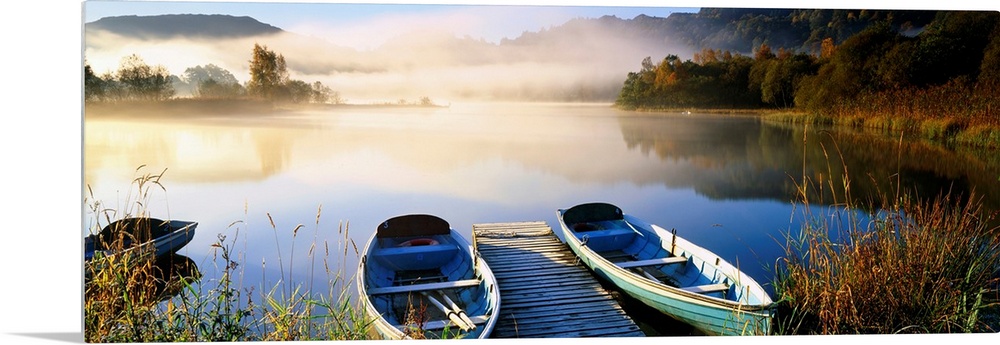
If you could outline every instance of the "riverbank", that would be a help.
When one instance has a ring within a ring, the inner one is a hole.
[[[964,146],[991,149],[1000,149],[1000,122],[987,120],[988,116],[978,113],[965,116],[933,116],[925,115],[931,111],[922,111],[918,113],[910,108],[911,115],[869,115],[873,113],[882,114],[896,114],[892,112],[866,112],[857,110],[835,115],[823,115],[812,112],[776,109],[674,108],[651,107],[627,108],[616,107],[621,110],[639,113],[660,113],[680,115],[702,114],[758,116],[764,121],[779,123],[837,126],[875,131],[898,137],[900,133],[907,137],[924,139],[948,146]],[[949,112],[935,108],[945,114]]]
[[[978,123],[962,119],[946,117],[938,118],[914,118],[902,116],[883,115],[871,116],[856,115],[834,116],[802,112],[775,112],[761,115],[764,121],[798,124],[841,126],[851,128],[872,130],[895,136],[901,135],[928,140],[950,146],[966,146],[993,149],[1000,149],[1000,126],[986,123]]]

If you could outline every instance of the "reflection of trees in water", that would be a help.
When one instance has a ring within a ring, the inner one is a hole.
[[[272,131],[262,130],[254,134],[252,138],[260,163],[260,173],[264,178],[277,174],[287,167],[291,154],[292,144],[290,136]]]
[[[807,134],[816,137],[818,143],[810,139],[807,161],[812,171],[825,171],[827,161],[818,142],[824,144],[829,154],[834,177],[839,179],[843,176],[844,166],[851,181],[852,196],[863,199],[879,195],[895,196],[897,189],[919,198],[931,198],[950,192],[957,197],[967,198],[972,191],[982,198],[986,207],[995,210],[1000,208],[1000,198],[997,179],[1000,174],[1000,165],[989,161],[990,154],[986,151],[978,155],[967,150],[953,150],[923,141],[894,138],[885,136],[848,130],[813,132]],[[793,136],[802,137],[802,127],[795,127]],[[788,128],[793,126],[772,124],[767,126]],[[795,140],[796,145],[801,149],[801,140]],[[843,165],[839,162],[842,155]]]
[[[796,197],[796,184],[807,178],[813,185],[809,198],[812,202],[827,204],[844,201],[843,181],[846,173],[850,180],[851,196],[857,201],[870,201],[878,195],[895,195],[897,182],[907,193],[924,198],[931,198],[948,191],[966,196],[974,187],[978,195],[985,197],[986,208],[997,209],[1000,203],[997,179],[1000,174],[1000,166],[972,153],[958,152],[918,141],[905,140],[901,143],[888,137],[848,131],[805,131],[802,126],[780,125],[739,118],[649,117],[621,117],[620,124],[627,147],[647,153],[652,152],[661,160],[686,163],[681,173],[661,174],[664,183],[669,186],[691,186],[699,193],[712,198],[765,198],[788,201]]]
[[[794,193],[794,186],[786,173],[787,169],[780,164],[775,164],[775,156],[785,155],[778,148],[760,147],[777,143],[760,140],[760,124],[753,118],[643,117],[620,117],[620,123],[623,137],[629,149],[637,149],[647,154],[652,153],[662,160],[672,162],[675,168],[657,173],[663,184],[673,187],[692,187],[700,194],[717,199],[769,198],[787,201]],[[788,142],[779,143],[787,148]]]

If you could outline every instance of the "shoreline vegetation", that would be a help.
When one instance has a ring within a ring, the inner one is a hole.
[[[804,212],[810,221],[797,231],[789,231],[784,239],[785,256],[776,262],[774,282],[777,306],[776,334],[902,334],[925,333],[1000,333],[1000,227],[992,225],[995,215],[985,213],[977,196],[971,195],[963,202],[962,197],[945,194],[928,201],[881,196],[881,209],[873,215],[863,215],[848,201],[842,206],[831,206],[831,214],[810,215],[807,207]],[[806,189],[823,188],[807,182],[800,186],[799,204],[809,206]]]
[[[814,181],[803,169],[801,182],[796,182],[795,205],[801,205],[806,220],[800,228],[786,231],[783,246],[786,252],[775,264],[774,284],[777,315],[775,333],[786,335],[813,334],[1000,333],[1000,222],[996,222],[1000,211],[984,211],[982,198],[973,191],[966,195],[954,195],[951,191],[943,190],[934,195],[919,196],[908,193],[899,181],[884,181],[896,191],[880,192],[857,199],[851,192],[852,181],[845,168],[840,179]],[[810,207],[815,199],[812,195],[837,194],[821,214],[814,214]],[[841,149],[823,147],[825,160],[837,160],[826,151]],[[828,174],[835,177],[834,166],[828,165]]]
[[[150,66],[137,54],[122,57],[117,71],[96,75],[88,63],[84,65],[84,116],[106,116],[135,118],[165,116],[181,118],[196,116],[213,116],[235,114],[271,114],[297,110],[360,107],[398,107],[447,108],[451,105],[437,105],[430,97],[422,96],[415,100],[400,98],[394,101],[378,101],[365,104],[350,103],[337,92],[319,81],[311,83],[291,78],[283,55],[270,50],[265,46],[254,44],[250,62],[250,79],[242,85],[231,72],[212,64],[187,68],[183,77],[171,75],[163,65]],[[177,97],[179,90],[191,97]]]
[[[867,116],[858,114],[841,116],[834,116],[800,112],[781,112],[762,115],[762,120],[781,123],[832,126],[847,128],[871,130],[881,134],[923,139],[949,146],[961,146],[976,147],[986,149],[1000,149],[1000,125],[994,124],[976,123],[952,117],[932,118],[916,118],[903,115],[893,115]]]
[[[706,48],[687,61],[670,54],[657,63],[649,57],[643,60],[639,71],[629,73],[615,102],[618,109],[644,111],[678,109],[756,109],[769,114],[763,118],[768,121],[866,128],[928,139],[951,145],[966,145],[993,149],[1000,148],[1000,12],[939,12],[919,30],[914,30],[913,22],[901,21],[899,16],[858,18],[871,21],[863,29],[839,42],[830,37],[818,41],[816,49],[808,52],[799,48],[770,47],[767,42],[755,43],[753,56]]]

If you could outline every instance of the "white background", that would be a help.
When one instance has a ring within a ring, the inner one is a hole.
[[[79,237],[82,218],[82,113],[81,109],[82,59],[82,2],[67,0],[21,1],[6,3],[0,15],[0,46],[0,98],[3,102],[0,126],[0,149],[3,153],[0,165],[0,205],[3,237],[0,258],[0,344],[82,342],[82,312],[81,241]],[[864,1],[852,0],[830,1],[772,0],[753,2],[726,0],[697,0],[675,1],[625,0],[612,3],[588,1],[382,1],[396,3],[561,5],[588,5],[705,7],[846,8],[870,8],[997,10],[1000,4],[993,0],[927,1]],[[1000,337],[994,335],[938,335],[911,337],[905,336],[823,337],[759,337],[739,340],[760,343],[858,341],[868,342],[893,341],[967,342],[972,341],[995,343]],[[731,338],[673,339],[698,344],[732,342]],[[576,339],[572,342],[592,342],[596,344],[597,340]],[[666,339],[640,341],[651,343]],[[519,340],[518,344],[536,342]]]

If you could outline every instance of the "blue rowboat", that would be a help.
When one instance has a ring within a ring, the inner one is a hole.
[[[359,267],[357,285],[366,314],[373,318],[372,327],[379,336],[386,339],[429,338],[488,338],[496,323],[501,302],[496,280],[488,266],[472,248],[469,242],[441,218],[432,215],[414,214],[391,218],[380,224],[366,245]]]
[[[625,214],[616,206],[605,203],[590,203],[558,210],[557,215],[566,242],[585,265],[629,295],[669,316],[689,324],[707,334],[722,335],[756,335],[769,333],[773,314],[773,303],[766,291],[753,279],[715,254],[680,237],[676,233]]]
[[[125,253],[134,253],[144,256],[160,257],[175,253],[193,239],[198,223],[193,221],[171,220],[167,221],[155,218],[140,217],[117,220],[106,226],[99,233],[90,235],[84,238],[84,254],[85,262],[89,262],[96,257],[101,256],[119,255]]]

